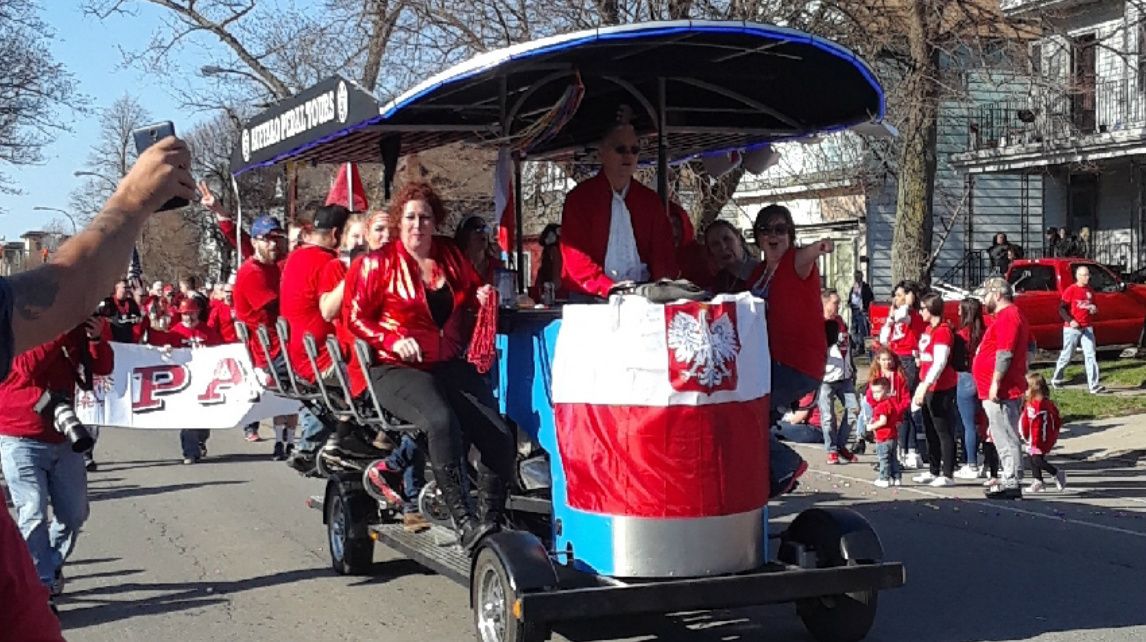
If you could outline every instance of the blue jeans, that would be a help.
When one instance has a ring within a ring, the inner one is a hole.
[[[875,446],[879,467],[878,478],[882,480],[899,479],[901,476],[901,470],[899,466],[896,452],[897,446],[896,441],[890,440],[877,442]]]
[[[298,448],[300,452],[314,452],[321,448],[333,431],[309,410],[304,405],[298,413],[300,428]]]
[[[197,460],[201,458],[202,450],[205,446],[210,434],[210,430],[204,429],[184,429],[180,431],[180,439],[182,455],[185,459],[192,459]]]
[[[773,361],[771,365],[771,391],[770,396],[772,420],[770,424],[775,425],[787,409],[805,395],[815,389],[819,382],[811,377],[783,364]],[[770,431],[770,452],[769,463],[771,490],[770,497],[775,497],[804,463],[803,458],[792,448],[778,439],[774,431]]]
[[[898,429],[898,439],[900,448],[905,452],[917,449],[917,430],[923,427],[922,409],[913,410],[909,407]],[[919,370],[916,361],[910,356],[900,357],[905,375],[909,396],[913,396],[919,381]]]
[[[781,439],[798,443],[822,443],[824,439],[822,430],[813,426],[806,424],[794,424],[782,421],[772,427],[773,434]]]
[[[51,444],[34,439],[0,436],[0,462],[17,514],[17,522],[31,554],[40,581],[46,585],[52,584],[58,571],[72,551],[79,531],[89,515],[86,473],[82,455],[72,451],[69,443]],[[50,503],[53,519],[47,518]]]
[[[978,410],[981,406],[973,376],[968,372],[959,372],[956,399],[957,408],[964,434],[964,447],[967,465],[977,466],[977,453],[978,439],[976,423],[976,418]]]
[[[1052,382],[1057,384],[1062,382],[1063,371],[1069,363],[1076,348],[1081,344],[1089,390],[1094,393],[1099,387],[1099,367],[1097,362],[1095,337],[1093,327],[1077,328],[1063,327],[1063,348],[1057,361],[1052,378]]]
[[[841,381],[821,383],[817,401],[819,408],[825,449],[829,452],[838,452],[847,448],[850,426],[854,423],[859,412],[859,406],[855,390],[855,379],[846,379]],[[835,418],[834,407],[836,398],[844,405],[844,413],[838,431],[835,427]]]
[[[872,419],[873,407],[866,401],[866,395],[858,396],[860,407],[860,415],[855,429],[857,440],[864,439],[867,433],[867,425]]]
[[[385,460],[389,470],[403,470],[403,494],[405,501],[402,512],[418,512],[417,499],[425,484],[425,461],[424,452],[410,435],[403,434],[399,446]]]

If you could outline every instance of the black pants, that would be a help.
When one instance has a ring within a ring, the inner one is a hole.
[[[1043,482],[1042,471],[1048,472],[1051,476],[1056,476],[1058,472],[1057,468],[1050,464],[1046,460],[1045,455],[1031,455],[1030,458],[1033,477],[1039,482]]]
[[[982,446],[984,458],[984,464],[988,469],[991,478],[997,478],[1000,464],[999,458],[994,443],[983,441]]]
[[[928,394],[923,410],[923,420],[928,448],[930,473],[935,476],[953,477],[955,464],[955,444],[950,421],[955,401],[956,387]]]
[[[435,467],[464,459],[467,443],[472,443],[482,455],[478,473],[496,475],[509,484],[513,477],[515,443],[510,430],[498,412],[491,390],[472,365],[465,361],[454,360],[436,364],[428,371],[403,366],[385,365],[372,368],[370,384],[384,407],[392,413],[416,426],[425,433],[431,462]]]

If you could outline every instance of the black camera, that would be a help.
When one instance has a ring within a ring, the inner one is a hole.
[[[64,395],[50,391],[45,391],[41,398],[33,408],[45,421],[49,421],[54,428],[68,439],[74,452],[81,453],[90,450],[94,445],[94,439],[89,431],[79,419],[71,403]]]

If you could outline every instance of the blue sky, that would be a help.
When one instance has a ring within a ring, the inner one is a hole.
[[[98,136],[98,110],[108,106],[126,92],[134,95],[156,120],[172,120],[178,132],[184,132],[208,115],[185,113],[167,91],[165,83],[133,69],[124,68],[118,47],[130,49],[143,45],[159,25],[160,9],[140,5],[136,16],[118,17],[105,21],[83,15],[76,0],[41,1],[41,17],[55,30],[55,40],[51,48],[54,57],[71,71],[79,92],[89,97],[92,113],[83,115],[62,109],[56,117],[71,122],[72,132],[61,132],[52,144],[44,149],[44,164],[36,166],[0,168],[24,193],[19,195],[0,194],[0,207],[8,212],[0,216],[0,234],[11,241],[27,230],[40,228],[53,218],[64,218],[57,213],[32,210],[37,206],[68,209],[69,192],[85,179],[72,176],[84,165],[90,148]]]

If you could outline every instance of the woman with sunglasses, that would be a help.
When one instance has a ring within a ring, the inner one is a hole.
[[[496,271],[500,266],[500,261],[494,252],[490,242],[490,232],[486,221],[480,216],[472,215],[467,217],[459,224],[454,237],[456,243],[473,265],[485,284],[494,284]]]
[[[661,278],[677,278],[678,271],[673,238],[664,207],[657,193],[633,178],[638,162],[640,147],[635,129],[625,118],[606,129],[598,150],[602,167],[597,175],[581,183],[566,196],[562,216],[563,236],[561,246],[566,283],[572,294],[606,298],[615,285],[622,282],[644,282]]]

